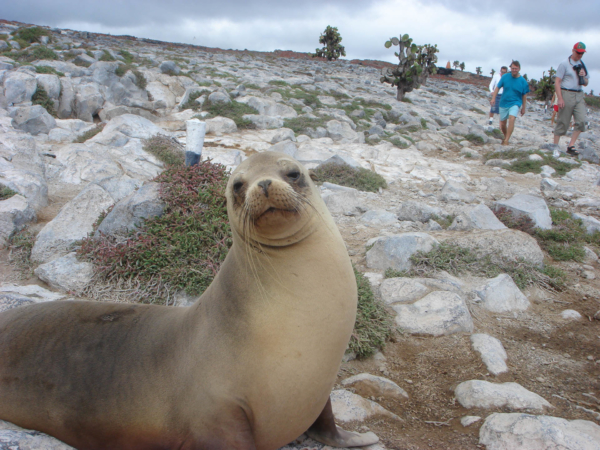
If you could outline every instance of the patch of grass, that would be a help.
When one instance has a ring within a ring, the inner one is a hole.
[[[408,271],[403,271],[390,268],[387,268],[384,273],[384,277],[385,279],[392,278],[400,278],[409,277],[410,275]]]
[[[257,85],[253,83],[244,83],[244,86],[248,89],[260,90],[260,87]]]
[[[392,335],[394,321],[391,315],[385,308],[383,304],[374,297],[369,281],[365,276],[354,268],[358,292],[358,297],[357,316],[352,335],[349,344],[349,349],[357,355],[357,358],[365,358],[371,356],[384,346],[386,341]]]
[[[533,234],[535,228],[535,224],[531,218],[525,215],[517,216],[513,215],[511,211],[507,208],[503,207],[499,207],[494,210],[494,213],[496,216],[506,227],[520,231],[530,234]]]
[[[203,109],[209,113],[211,117],[216,117],[218,116],[230,118],[234,121],[239,129],[250,129],[255,128],[255,125],[249,120],[243,118],[243,115],[250,114],[256,114],[257,112],[251,107],[245,104],[237,102],[233,100],[229,103],[217,103],[213,104],[208,100],[203,104]]]
[[[143,90],[146,89],[147,85],[147,81],[145,77],[142,73],[137,70],[132,71],[135,77],[135,83],[137,87]]]
[[[180,144],[172,138],[162,135],[156,135],[143,141],[143,149],[152,154],[168,166],[182,166],[185,162],[185,151],[182,145]]]
[[[412,104],[413,103],[411,99],[406,97],[403,97],[401,100],[401,102],[408,103]]]
[[[109,50],[103,50],[103,54],[100,58],[99,61],[106,61],[110,62],[111,61],[115,61],[115,58],[107,51]]]
[[[29,63],[36,60],[59,60],[58,55],[51,49],[44,46],[36,46],[29,50],[24,50],[14,53],[10,53],[11,58],[22,63]]]
[[[289,83],[286,82],[282,80],[272,80],[267,83],[270,85],[279,86],[283,87],[284,86],[289,86]]]
[[[35,92],[32,97],[32,104],[41,106],[46,109],[49,114],[57,118],[57,113],[54,107],[54,103],[48,95],[47,91],[43,87],[41,84],[38,84]]]
[[[32,249],[35,242],[35,236],[26,229],[19,231],[11,236],[8,241],[9,257],[9,261],[16,266],[24,277],[30,277],[33,273],[33,264],[30,258]]]
[[[595,108],[600,108],[600,97],[598,96],[585,96],[584,99],[586,105]]]
[[[40,27],[32,27],[30,28],[22,28],[17,31],[16,36],[17,37],[28,43],[40,42],[42,36],[49,36],[49,31]]]
[[[7,41],[9,40],[9,36],[6,34],[0,34],[0,40]]]
[[[486,115],[486,113],[480,109],[476,107],[472,107],[471,109],[470,107],[470,111],[477,113],[477,114]]]
[[[76,60],[72,61],[72,63],[78,66],[88,68],[91,66],[91,63],[81,60]]]
[[[422,118],[420,120],[422,128],[424,129],[428,129],[427,123],[426,119]]]
[[[553,168],[556,172],[555,176],[563,176],[569,171],[581,166],[581,163],[574,161],[576,164],[571,164],[560,161],[552,156],[541,151],[527,151],[510,150],[505,151],[489,153],[484,157],[485,161],[492,159],[498,159],[513,160],[510,166],[505,166],[505,169],[519,173],[541,173],[541,167],[547,165]],[[527,158],[532,154],[536,154],[542,157],[542,160],[535,161]]]
[[[95,264],[97,283],[110,283],[113,287],[129,289],[128,298],[146,303],[167,303],[173,293],[182,290],[191,295],[199,295],[207,288],[218,271],[232,243],[226,208],[225,188],[229,175],[224,166],[205,160],[194,166],[170,166],[153,181],[161,183],[160,198],[166,205],[162,216],[146,220],[125,242],[106,236],[98,238],[89,237],[83,240],[78,253],[80,257]],[[94,292],[90,286],[90,293]]]
[[[194,110],[195,111],[201,108],[201,107],[202,106],[195,101],[205,93],[202,91],[198,91],[190,94],[188,101],[181,106],[181,110],[190,109]]]
[[[92,138],[98,134],[103,130],[104,126],[103,124],[100,124],[95,127],[78,136],[73,142],[74,143],[82,143]]]
[[[65,76],[63,72],[58,71],[52,67],[46,66],[34,66],[36,70],[37,73],[44,74],[54,74],[60,77],[64,77]]]
[[[444,242],[429,252],[417,252],[411,258],[413,267],[410,272],[410,276],[426,276],[436,271],[446,271],[453,275],[459,275],[463,273],[470,273],[477,276],[484,276],[488,278],[493,278],[503,273],[510,275],[517,286],[522,289],[535,284],[551,290],[560,290],[564,288],[566,281],[566,277],[561,276],[562,272],[557,269],[541,269],[534,265],[522,260],[512,261],[496,256],[489,255],[482,257],[475,251],[468,248],[464,248],[452,243]]]
[[[447,216],[439,216],[435,214],[432,214],[430,218],[439,224],[443,229],[447,229],[453,222],[457,215],[451,214]]]
[[[484,143],[484,139],[480,136],[470,133],[466,135],[465,134],[464,139],[465,139],[472,143],[476,145],[483,145]]]
[[[408,144],[404,141],[400,140],[398,137],[390,138],[385,138],[384,136],[383,140],[385,140],[391,143],[395,146],[402,149],[408,148],[411,145],[409,144]]]
[[[322,164],[312,171],[318,183],[329,182],[340,185],[355,188],[363,191],[374,192],[378,192],[379,188],[387,188],[387,184],[385,180],[382,176],[364,168],[354,168],[346,164],[341,165],[333,163]]]
[[[292,98],[300,100],[304,102],[305,104],[314,108],[320,108],[324,106],[320,101],[315,93],[309,92],[301,88],[296,88],[294,89],[275,89],[271,92],[276,92],[280,94],[284,99],[288,100]]]
[[[309,128],[317,129],[315,128],[320,127],[324,127],[328,121],[335,119],[331,116],[326,115],[315,118],[311,118],[304,116],[299,116],[294,118],[284,119],[284,126],[293,130],[295,134],[306,134]]]
[[[119,55],[123,57],[124,59],[125,64],[130,65],[134,62],[134,58],[135,59],[133,55],[127,51],[122,49],[122,50],[119,51]]]
[[[547,230],[535,229],[534,234],[540,244],[555,260],[562,261],[583,261],[585,257],[585,252],[582,246],[586,243],[593,243],[593,236],[588,235],[582,221],[573,217],[568,211],[552,208],[550,211],[553,224],[552,228]]]
[[[8,199],[12,197],[13,196],[18,194],[19,193],[13,190],[1,183],[0,184],[0,201]]]
[[[504,138],[504,136],[501,130],[496,128],[491,131],[485,131],[485,132],[487,135],[497,139],[503,140]]]

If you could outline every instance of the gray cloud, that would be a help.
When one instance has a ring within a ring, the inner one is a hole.
[[[453,0],[422,0],[423,4],[434,5],[440,5],[457,12],[475,17],[501,13],[505,15],[511,22],[519,24],[533,24],[537,26],[558,31],[572,31],[594,29],[598,29],[598,19],[600,15],[600,2],[587,0],[572,0],[568,2],[561,0],[463,0],[459,1]]]
[[[216,19],[249,20],[257,18],[279,20],[287,20],[299,17],[318,17],[332,9],[338,9],[346,11],[368,8],[375,0],[299,0],[291,2],[276,0],[235,0],[203,1],[171,0],[167,3],[163,0],[111,0],[88,2],[77,0],[54,1],[44,0],[17,0],[5,2],[2,8],[2,16],[6,19],[53,26],[75,21],[114,27],[150,25],[158,26],[165,25],[185,19],[197,20]]]

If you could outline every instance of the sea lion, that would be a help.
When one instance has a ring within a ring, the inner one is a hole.
[[[355,322],[357,294],[353,270],[342,239],[306,169],[289,156],[268,151],[248,158],[232,173],[226,189],[228,213],[234,242],[216,278],[195,304],[188,308],[78,301],[53,302],[12,309],[0,314],[0,418],[25,428],[43,431],[81,450],[95,449],[214,449],[275,450],[305,433],[324,443],[336,446],[363,446],[377,442],[375,434],[350,433],[335,427],[329,395]]]

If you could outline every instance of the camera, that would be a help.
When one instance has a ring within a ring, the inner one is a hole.
[[[583,85],[585,84],[584,77],[579,75],[579,72],[583,69],[583,65],[582,64],[572,65],[574,71],[575,71],[578,76],[579,80],[579,85]]]

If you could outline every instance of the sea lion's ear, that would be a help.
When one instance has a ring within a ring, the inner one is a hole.
[[[311,179],[312,180],[315,182],[318,182],[317,177],[315,173],[312,169],[309,169],[308,172]]]

